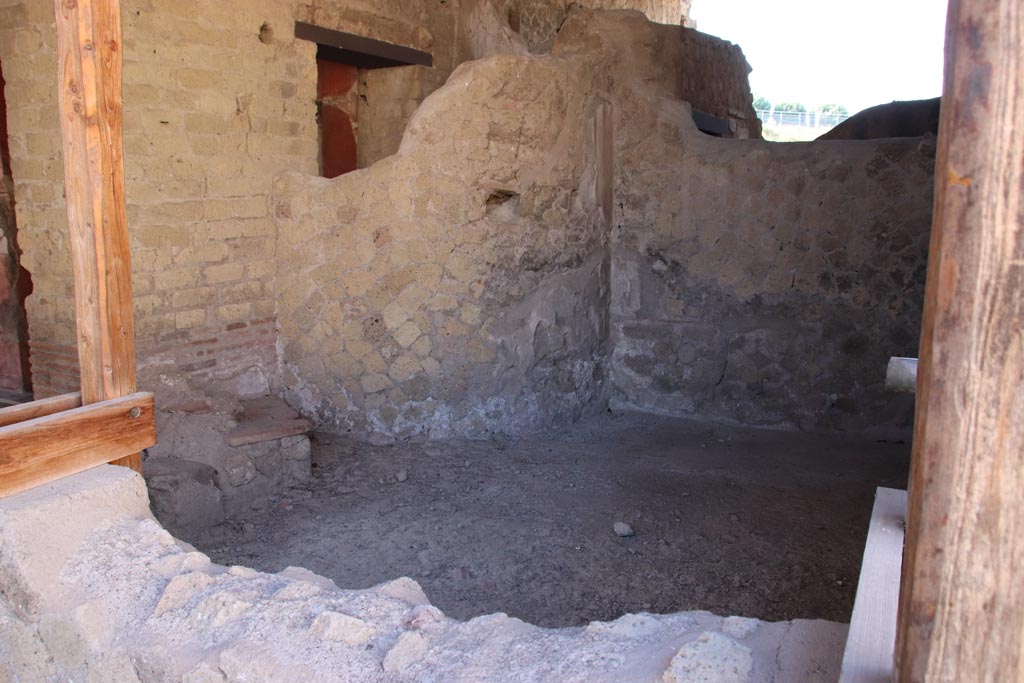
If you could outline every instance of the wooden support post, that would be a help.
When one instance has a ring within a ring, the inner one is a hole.
[[[75,297],[82,400],[85,405],[130,394],[136,390],[136,373],[129,242],[126,221],[123,171],[121,74],[122,70],[120,12],[118,0],[55,0],[59,72],[59,103],[65,174],[65,191],[75,285]],[[141,469],[141,458],[136,454],[115,463]]]
[[[1024,683],[1024,4],[1019,0],[951,0],[948,18],[946,69],[936,169],[936,193],[917,388],[917,408],[896,658],[897,682]]]

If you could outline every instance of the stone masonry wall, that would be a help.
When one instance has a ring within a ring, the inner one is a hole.
[[[732,121],[736,137],[755,134],[739,49],[678,27],[652,25],[639,13],[574,11],[566,18],[550,56],[501,56],[465,65],[418,108],[396,155],[330,182],[316,178],[315,45],[291,38],[292,22],[301,19],[449,54],[453,65],[464,52],[457,25],[450,34],[367,12],[358,22],[342,9],[241,0],[219,3],[125,0],[125,150],[142,388],[158,390],[162,435],[188,431],[180,415],[229,410],[232,398],[285,391],[292,402],[330,427],[391,436],[520,429],[603,408],[610,390],[608,362],[615,363],[616,399],[621,405],[765,422],[849,426],[887,411],[874,384],[831,384],[801,375],[765,409],[762,387],[791,379],[773,369],[764,383],[734,362],[721,382],[685,384],[687,361],[665,368],[663,347],[627,336],[627,324],[669,325],[679,349],[706,329],[758,315],[801,343],[777,348],[756,333],[736,340],[749,358],[791,364],[801,349],[819,349],[824,333],[793,331],[791,320],[807,314],[825,331],[845,305],[858,324],[910,351],[919,271],[928,204],[892,188],[928,188],[927,154],[871,141],[860,147],[771,145],[717,141],[694,132],[683,98]],[[53,79],[56,58],[50,7],[23,0],[0,0],[0,54],[8,81],[12,156],[25,261],[38,286],[28,303],[34,356],[74,364],[72,308]],[[757,224],[773,211],[804,261],[775,262],[780,239],[735,240],[734,256],[727,236],[690,268],[689,251],[704,236]],[[843,380],[866,376],[873,359],[854,338],[821,367]],[[828,257],[831,285],[806,286],[795,299],[777,289],[787,266],[808,274]],[[630,309],[629,269],[646,262],[665,282],[646,289],[641,310]],[[849,233],[845,264],[821,234],[821,222],[839,220]],[[707,264],[734,260],[773,280],[733,281]],[[705,296],[707,316],[695,322],[668,301]],[[62,370],[43,384],[52,393],[75,373]],[[852,182],[820,171],[833,156]],[[716,339],[702,342],[709,358],[727,355]],[[826,202],[831,213],[805,205],[811,196]],[[718,89],[723,72],[740,82]],[[679,400],[684,388],[695,396],[693,406]],[[719,201],[710,201],[710,189],[725,187]],[[891,309],[880,319],[874,311],[880,301]],[[824,295],[833,307],[810,305]],[[666,375],[668,391],[651,384]]]
[[[759,140],[719,140],[696,131],[689,105],[680,99],[679,65],[688,46],[665,42],[666,27],[627,27],[634,19],[606,14],[581,15],[563,28],[555,53],[575,54],[581,44],[600,51],[608,61],[616,120],[614,224],[612,232],[612,406],[656,412],[825,431],[874,429],[904,435],[912,420],[913,398],[884,392],[884,369],[890,355],[916,356],[932,205],[934,139],[799,143],[770,143]],[[636,72],[648,75],[646,83],[636,83]]]
[[[395,436],[515,430],[573,416],[603,406],[605,342],[607,338],[608,268],[606,241],[611,207],[599,195],[601,169],[611,170],[598,142],[606,139],[597,72],[559,60],[501,56],[464,65],[416,112],[399,153],[369,168],[327,182],[293,175],[282,179],[275,192],[280,269],[280,321],[289,399],[334,429]]]
[[[298,19],[322,26],[412,47],[431,53],[434,59],[434,68],[415,66],[361,70],[359,83],[358,144],[359,168],[365,168],[397,151],[404,131],[414,111],[427,96],[442,85],[457,65],[468,60],[499,53],[518,52],[518,42],[536,53],[550,50],[558,30],[573,4],[596,9],[632,9],[642,11],[652,21],[678,25],[688,14],[688,4],[677,0],[592,0],[574,3],[563,0],[462,0],[458,2],[437,2],[432,0],[368,2],[334,2],[319,0],[306,4],[299,4]],[[511,41],[490,42],[491,50],[473,49],[479,33],[489,31],[492,18],[497,20],[496,30],[510,34]]]
[[[622,90],[634,85],[649,89],[653,95],[688,102],[693,108],[726,120],[730,123],[729,138],[761,138],[761,124],[755,113],[748,78],[751,69],[741,49],[736,45],[690,28],[652,24],[638,12],[577,12],[564,23],[554,48],[554,54],[570,55],[578,52],[599,50],[605,53],[608,65],[617,75],[616,82]]]
[[[465,65],[417,111],[398,154],[373,167],[330,182],[291,175],[276,188],[281,325],[289,399],[333,428],[386,437],[520,430],[602,409],[610,390],[615,406],[669,413],[825,430],[907,425],[910,401],[885,395],[881,381],[885,358],[914,352],[929,222],[932,149],[927,142],[786,145],[714,139],[697,131],[680,94],[679,66],[688,50],[675,28],[653,25],[636,14],[575,11],[565,24],[551,56],[499,56]]]
[[[693,108],[726,120],[730,123],[730,134],[725,137],[742,138],[761,138],[761,123],[754,112],[752,95],[748,80],[751,68],[739,46],[716,37],[686,27],[678,32],[682,46],[677,85],[678,98],[690,102]]]
[[[240,365],[227,357],[240,344],[269,344],[252,350],[258,370],[278,386],[273,340],[244,330],[275,326],[274,281],[274,226],[267,209],[272,177],[288,171],[315,173],[317,158],[315,45],[292,37],[295,19],[432,52],[435,68],[409,67],[364,72],[359,92],[368,99],[360,118],[362,165],[368,165],[396,151],[410,113],[467,57],[456,2],[311,2],[123,0],[126,192],[133,258],[136,322],[142,387],[157,390],[170,361],[189,376],[193,393],[204,393],[209,385],[253,370],[242,358]],[[63,174],[55,94],[56,48],[51,6],[37,0],[0,0],[0,53],[9,90],[10,136],[24,266],[36,277],[35,292],[27,301],[36,392],[39,397],[75,390],[78,384],[73,311],[73,290],[62,186]],[[159,350],[157,362],[147,362],[153,350]]]
[[[573,6],[588,9],[623,10],[635,10],[641,12],[652,22],[678,26],[689,18],[689,1],[683,0],[492,0],[499,15],[507,20],[512,30],[522,37],[531,52],[540,53],[549,51],[553,45],[558,32]]]
[[[566,23],[555,53],[574,54],[581,44],[600,51],[608,59],[616,121],[614,225],[612,235],[612,405],[659,412],[819,430],[876,429],[904,433],[912,420],[912,398],[884,392],[884,365],[891,355],[916,356],[932,204],[934,139],[836,143],[774,144],[756,140],[720,140],[697,132],[682,96],[680,74],[691,46],[665,41],[669,28],[631,24],[637,19],[599,13]],[[648,76],[644,84],[635,82],[637,72]]]

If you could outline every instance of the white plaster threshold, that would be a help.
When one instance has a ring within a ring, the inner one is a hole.
[[[840,683],[885,683],[893,680],[893,663],[897,626],[898,605],[907,507],[907,491],[878,487],[876,494],[842,666]]]

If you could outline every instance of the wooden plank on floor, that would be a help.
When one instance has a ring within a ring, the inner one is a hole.
[[[156,443],[153,394],[140,392],[127,396],[56,413],[0,428],[0,497],[19,492],[138,452]]]
[[[0,409],[0,427],[6,426],[68,410],[74,409],[83,406],[80,392],[74,392],[57,396],[12,406]]]
[[[844,654],[840,683],[878,683],[891,681],[893,674],[893,657],[896,637],[898,606],[907,503],[907,491],[878,487],[866,543],[847,643]]]

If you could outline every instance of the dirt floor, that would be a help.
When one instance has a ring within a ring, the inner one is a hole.
[[[276,571],[295,564],[331,578],[342,588],[363,588],[404,575],[418,580],[434,604],[459,619],[500,611],[542,626],[568,626],[643,611],[662,613],[699,609],[776,621],[803,617],[849,621],[875,486],[905,488],[910,445],[732,427],[638,414],[611,414],[577,424],[569,433],[487,441],[452,440],[373,446],[325,433],[316,434],[313,447],[314,478],[308,487],[288,489],[259,511],[185,538],[218,562]],[[612,527],[617,521],[631,525],[634,535],[620,538]]]

